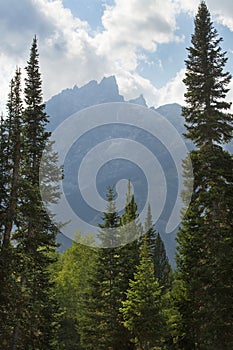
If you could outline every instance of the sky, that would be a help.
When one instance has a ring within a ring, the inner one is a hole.
[[[187,56],[187,51],[194,28],[194,18],[200,0],[19,0],[0,1],[0,112],[5,110],[5,105],[9,88],[9,83],[14,74],[16,66],[24,68],[28,59],[33,36],[37,34],[40,59],[40,69],[42,74],[44,99],[46,101],[54,95],[67,88],[71,88],[76,85],[80,87],[92,80],[100,81],[104,77],[115,75],[118,83],[120,93],[128,100],[143,94],[149,106],[157,107],[167,103],[184,103],[185,86],[182,82],[185,72],[185,66],[184,61]],[[222,48],[226,51],[229,58],[226,69],[233,74],[233,2],[229,0],[208,0],[206,2],[219,35],[223,37]],[[233,100],[233,81],[228,96],[229,101]]]

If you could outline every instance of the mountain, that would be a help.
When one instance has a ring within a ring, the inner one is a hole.
[[[170,235],[164,233],[167,222],[172,210],[177,193],[177,180],[174,174],[173,166],[166,149],[149,134],[140,130],[134,130],[125,126],[123,128],[118,125],[106,126],[101,128],[97,128],[93,132],[82,135],[81,144],[72,146],[66,158],[65,165],[65,173],[63,185],[67,199],[74,212],[76,211],[83,220],[92,223],[96,225],[100,220],[100,216],[98,212],[89,208],[85,203],[77,187],[77,170],[87,152],[100,142],[119,137],[135,140],[151,150],[156,155],[163,170],[168,174],[167,185],[169,194],[166,203],[166,207],[156,225],[164,241],[170,261],[174,262],[176,230]],[[49,131],[52,131],[67,118],[76,112],[91,106],[112,102],[128,102],[138,106],[148,107],[143,95],[129,101],[125,101],[124,97],[119,94],[119,90],[114,76],[106,78],[103,78],[101,82],[92,81],[81,87],[74,86],[72,89],[67,89],[50,99],[46,104],[46,112],[50,116]],[[116,160],[113,162],[109,162],[99,171],[99,175],[96,180],[98,190],[102,197],[105,195],[107,186],[116,183],[123,178],[130,179],[134,186],[135,197],[140,211],[145,203],[145,195],[144,190],[147,184],[141,170],[130,163],[122,160]],[[169,104],[155,109],[151,108],[169,120],[181,135],[185,130],[181,113],[181,106],[177,104]],[[57,238],[61,244],[60,251],[71,245],[71,240],[62,234]],[[147,168],[150,168],[150,164],[147,164]],[[87,174],[87,184],[88,182],[88,176],[92,176]],[[106,155],[109,150],[105,149]],[[81,229],[80,226],[75,229]]]
[[[143,106],[144,107],[148,107],[145,99],[143,95],[141,94],[140,96],[134,99],[129,100],[128,102]]]
[[[65,89],[60,93],[52,97],[46,104],[46,112],[50,117],[49,130],[51,131],[55,129],[64,119],[68,117],[74,113],[91,106],[104,103],[113,102],[124,102],[124,98],[119,94],[119,90],[114,76],[106,78],[105,76],[99,84],[94,80],[79,88],[80,87],[75,86],[71,89]]]
[[[104,77],[99,84],[94,80],[81,87],[74,86],[73,88],[67,88],[56,95],[46,102],[46,113],[50,116],[49,130],[52,131],[62,122],[68,117],[77,112],[88,107],[104,103],[115,102],[127,102],[139,105],[144,107],[148,107],[144,97],[142,94],[137,98],[126,101],[123,96],[119,94],[118,86],[114,75],[109,77]],[[152,106],[151,109],[159,113],[169,120],[181,134],[185,132],[184,121],[181,115],[181,105],[174,103],[162,106],[156,109]]]

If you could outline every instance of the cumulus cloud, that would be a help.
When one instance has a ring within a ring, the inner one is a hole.
[[[40,62],[43,81],[44,96],[46,100],[63,89],[76,84],[80,86],[93,79],[100,80],[104,76],[112,75],[116,76],[120,91],[127,99],[134,98],[139,94],[143,93],[149,105],[157,105],[170,102],[182,102],[184,88],[182,82],[183,71],[178,72],[176,76],[161,89],[156,89],[149,80],[142,77],[136,71],[143,54],[146,58],[147,52],[155,52],[159,45],[181,40],[176,33],[177,27],[176,18],[181,11],[195,12],[198,6],[199,0],[190,1],[186,0],[147,0],[146,4],[140,0],[116,0],[113,6],[106,5],[102,18],[102,28],[97,32],[93,32],[88,23],[74,17],[69,9],[63,7],[62,0],[13,0],[9,1],[0,1],[0,62],[1,66],[0,75],[1,82],[0,97],[1,110],[5,104],[9,83],[16,65],[24,67],[28,58],[32,37],[37,34],[39,42]],[[211,0],[210,5],[219,21],[231,27],[230,13],[233,6],[228,0],[222,0],[220,5],[217,0]]]
[[[159,89],[158,94],[157,105],[163,105],[169,103],[178,103],[182,105],[184,104],[184,100],[185,86],[183,82],[183,81],[185,74],[185,69],[181,69],[180,71],[176,73],[175,77],[170,81],[163,87]]]
[[[51,17],[44,15],[43,8],[51,6],[53,3],[49,3],[45,0],[22,0],[20,1],[14,0],[9,1],[0,1],[0,26],[2,35],[0,37],[1,50],[10,55],[10,57],[15,56],[17,57],[24,54],[27,49],[28,45],[34,35],[38,33],[43,40],[56,30],[56,24],[51,21]],[[57,1],[54,4],[55,5]]]
[[[147,0],[147,7],[139,0],[124,1],[116,0],[114,6],[106,6],[102,19],[103,29],[100,33],[92,33],[88,24],[73,16],[70,10],[64,7],[61,0],[20,0],[11,0],[11,2],[0,2],[0,26],[1,32],[0,43],[2,55],[0,59],[4,67],[1,76],[4,82],[8,77],[7,86],[11,77],[13,67],[27,60],[32,37],[37,34],[39,39],[40,61],[43,74],[45,99],[48,98],[62,89],[76,84],[81,85],[92,79],[100,80],[104,75],[115,74],[118,78],[120,89],[127,94],[127,87],[132,89],[135,93],[140,92],[139,87],[143,85],[146,91],[153,87],[148,81],[135,74],[139,58],[139,50],[143,49],[154,52],[158,44],[180,39],[175,34],[177,8],[171,0],[166,0],[162,2],[158,0]],[[4,102],[6,98],[6,91],[0,97]]]
[[[98,52],[101,54],[109,54],[111,51],[111,57],[116,60],[128,70],[134,70],[137,65],[137,50],[138,48],[150,51],[152,52],[156,50],[157,44],[166,43],[181,39],[175,35],[177,7],[169,0],[159,1],[161,0],[147,0],[146,6],[141,0],[134,0],[128,1],[120,0],[116,0],[114,6],[107,6],[102,18],[102,22],[105,30],[96,36],[96,41],[98,45]]]
[[[0,2],[0,23],[1,35],[0,39],[1,55],[0,59],[1,63],[1,82],[4,86],[8,85],[13,73],[14,67],[17,65],[24,67],[29,55],[29,51],[33,36],[37,34],[39,41],[40,61],[44,79],[44,86],[45,98],[49,97],[53,94],[68,86],[77,83],[76,73],[80,68],[81,76],[85,70],[84,67],[88,60],[88,56],[94,55],[95,49],[91,44],[91,39],[88,33],[90,28],[87,23],[73,17],[70,10],[63,7],[61,0],[50,1],[46,0],[11,0],[11,2]],[[1,103],[1,108],[6,99],[7,90],[1,89],[0,95]]]
[[[233,15],[232,17],[233,9],[233,2],[228,0],[206,0],[206,2],[207,6],[210,11],[213,18],[213,19],[227,27],[232,31],[233,31]],[[179,7],[180,11],[188,12],[192,15],[194,15],[197,11],[198,5],[199,7],[200,1],[198,0],[191,0],[193,1],[185,0],[175,0],[177,6]]]
[[[156,102],[156,98],[158,90],[154,87],[150,81],[142,77],[138,74],[136,73],[132,73],[122,70],[117,77],[117,82],[120,88],[120,93],[128,100],[132,99],[140,95],[141,94],[143,94],[147,101],[148,105],[153,106],[154,106]]]
[[[172,103],[178,103],[182,105],[184,104],[184,98],[185,86],[183,82],[183,79],[185,75],[185,69],[181,69],[180,71],[176,73],[174,77],[164,86],[159,89],[155,88],[149,80],[145,79],[138,74],[134,73],[134,74],[127,72],[121,72],[117,79],[118,84],[121,88],[120,90],[121,94],[125,96],[127,100],[131,99],[140,94],[143,94],[146,99],[147,103],[150,108],[152,106],[157,107],[165,104]]]

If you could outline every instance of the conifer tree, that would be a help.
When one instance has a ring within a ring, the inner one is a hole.
[[[6,246],[10,243],[12,231],[12,227],[15,223],[15,219],[17,200],[17,195],[19,184],[19,178],[21,155],[21,146],[22,112],[23,111],[21,93],[21,72],[19,68],[16,69],[15,77],[11,80],[10,87],[10,91],[7,104],[7,115],[5,120],[2,115],[1,122],[1,135],[0,146],[1,158],[1,223],[3,232],[2,235],[2,245]]]
[[[202,1],[199,7],[195,20],[195,32],[192,36],[191,45],[188,49],[188,59],[185,61],[186,65],[186,76],[184,80],[187,90],[185,94],[186,104],[182,111],[185,118],[187,131],[186,137],[190,138],[197,146],[202,146],[208,144],[227,142],[231,141],[233,128],[232,123],[232,115],[228,112],[231,104],[225,101],[225,97],[229,91],[228,85],[231,79],[230,73],[223,71],[227,60],[226,53],[222,51],[220,44],[223,39],[219,37],[217,32],[212,23],[209,11],[204,1]]]
[[[126,300],[127,291],[129,287],[130,280],[133,280],[136,267],[139,263],[139,240],[142,234],[142,227],[140,222],[138,218],[138,211],[134,196],[131,192],[131,183],[129,179],[128,184],[128,189],[126,195],[126,201],[124,211],[120,219],[121,225],[119,229],[120,233],[121,241],[122,245],[120,246],[119,253],[120,256],[119,261],[120,268],[119,269],[119,275],[121,294],[121,300],[122,302]],[[126,328],[125,334],[129,348],[130,349],[134,347],[132,339],[132,334],[130,330]],[[119,316],[122,324],[124,323],[123,315],[121,312]]]
[[[161,289],[157,280],[154,275],[154,265],[151,258],[150,247],[148,246],[145,234],[142,239],[142,244],[140,254],[140,261],[138,266],[134,275],[134,279],[130,281],[126,296],[126,300],[122,302],[123,307],[120,310],[123,315],[125,327],[132,333],[132,336],[136,345],[139,349],[148,350],[161,345],[163,341],[164,324],[165,324],[162,312],[161,297]]]
[[[120,247],[120,262],[121,266],[120,270],[122,285],[121,283],[122,292],[122,296],[123,300],[125,299],[126,295],[125,295],[129,285],[129,280],[133,279],[135,268],[139,262],[139,240],[142,234],[142,229],[141,224],[138,220],[138,216],[137,205],[135,201],[134,194],[131,193],[131,184],[128,180],[128,189],[126,195],[126,201],[124,211],[120,219],[121,224],[119,229],[121,242],[122,244]]]
[[[20,178],[20,174],[22,133],[22,113],[23,111],[21,93],[21,71],[17,67],[15,77],[11,82],[11,86],[8,103],[7,102],[8,113],[8,117],[6,121],[6,125],[8,129],[8,139],[6,151],[7,157],[7,168],[10,174],[8,177],[8,201],[5,214],[5,231],[4,236],[3,245],[7,245],[10,243],[12,231],[13,224],[16,224],[15,220],[16,218],[16,208],[18,201],[18,194]]]
[[[109,187],[107,195],[107,199],[108,205],[103,215],[103,224],[100,224],[100,238],[102,243],[105,248],[100,248],[97,253],[97,258],[93,273],[90,279],[90,293],[83,301],[83,316],[80,322],[80,333],[82,346],[86,349],[110,349],[114,350],[121,349],[128,349],[128,345],[126,339],[126,330],[121,323],[119,313],[119,309],[121,305],[121,296],[120,265],[119,263],[120,259],[119,247],[115,246],[119,243],[119,232],[120,218],[116,210],[114,190]]]
[[[120,226],[121,224],[120,234],[121,244],[127,244],[133,242],[138,242],[142,232],[141,224],[138,220],[137,203],[136,205],[134,194],[131,193],[131,183],[129,179],[128,181],[128,189],[126,195],[126,201],[124,211],[120,219]]]
[[[144,227],[144,233],[146,236],[147,242],[150,249],[150,253],[154,264],[154,272],[155,276],[158,280],[159,284],[164,291],[171,287],[172,277],[172,270],[167,256],[165,247],[160,235],[155,229],[153,224],[150,203],[148,207],[147,215]]]
[[[231,105],[224,100],[228,91],[227,86],[231,78],[230,74],[223,71],[227,60],[226,56],[219,45],[222,40],[218,35],[211,21],[210,14],[205,3],[201,1],[195,21],[195,32],[192,38],[192,45],[189,49],[189,55],[186,64],[187,68],[185,82],[187,89],[185,96],[187,105],[183,110],[188,131],[187,136],[195,143],[198,148],[190,154],[193,165],[194,179],[194,189],[190,206],[185,215],[182,227],[178,234],[178,252],[177,256],[178,280],[184,290],[183,298],[178,300],[178,305],[183,321],[179,345],[179,349],[231,349],[233,345],[232,329],[233,325],[232,313],[233,287],[232,273],[233,265],[232,257],[233,253],[232,221],[233,185],[233,160],[231,155],[222,149],[222,143],[230,141],[232,134],[232,115],[227,112]]]
[[[6,203],[6,197],[7,199],[6,192],[6,188],[7,178],[6,165],[7,161],[6,154],[5,152],[7,143],[6,134],[6,128],[3,115],[1,115],[0,122],[0,160],[1,158],[0,167],[0,246],[2,246],[3,240],[4,234],[3,236],[4,228],[4,224],[5,218],[4,220],[5,215]]]
[[[15,75],[10,84],[10,91],[7,104],[7,114],[6,118],[1,120],[1,138],[0,143],[1,175],[1,207],[0,211],[1,227],[0,265],[0,282],[1,286],[0,295],[0,318],[2,321],[2,326],[0,332],[0,342],[3,348],[9,348],[12,340],[12,322],[16,317],[15,306],[17,303],[15,296],[17,295],[19,290],[14,276],[15,272],[15,256],[12,241],[13,225],[17,226],[17,211],[18,195],[20,179],[19,178],[20,173],[21,151],[22,108],[21,89],[21,71],[17,67]]]
[[[103,214],[102,221],[103,219],[103,224],[99,224],[100,231],[99,232],[98,236],[101,242],[101,247],[106,248],[113,248],[117,247],[120,243],[119,238],[119,234],[120,218],[118,213],[117,213],[115,201],[115,197],[114,190],[110,187],[109,186],[106,198],[107,200],[108,205],[107,210]]]
[[[53,262],[56,257],[55,252],[56,243],[55,241],[57,230],[51,222],[42,204],[40,193],[39,174],[41,157],[46,145],[49,134],[44,127],[48,121],[42,97],[42,83],[39,68],[39,56],[37,46],[37,40],[35,36],[31,49],[30,56],[26,69],[27,75],[25,82],[25,107],[22,117],[22,134],[21,157],[20,180],[20,188],[18,192],[18,200],[17,227],[14,233],[13,238],[15,243],[14,250],[16,258],[16,263],[15,274],[20,290],[17,296],[20,302],[16,307],[17,318],[13,321],[14,325],[12,335],[12,349],[41,349],[43,348],[50,349],[54,348],[56,326],[57,308],[53,294],[53,290],[50,278],[49,265]],[[56,170],[56,155],[51,154],[48,158],[50,173]],[[55,182],[59,177],[59,171],[53,179]]]

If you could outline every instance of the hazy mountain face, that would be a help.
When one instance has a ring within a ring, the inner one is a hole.
[[[83,158],[94,147],[100,143],[116,139],[129,139],[138,142],[150,150],[156,157],[163,170],[166,175],[167,196],[164,209],[159,219],[156,223],[156,227],[159,231],[165,243],[169,257],[173,261],[175,249],[175,236],[176,230],[171,234],[164,234],[166,226],[177,196],[177,182],[174,164],[169,153],[164,146],[149,133],[137,128],[111,124],[98,127],[82,135],[78,141],[74,143],[67,154],[64,164],[64,173],[63,188],[66,194],[66,198],[73,211],[82,218],[81,219],[95,225],[102,220],[99,212],[86,204],[77,185],[77,173]],[[105,103],[116,102],[126,102],[119,92],[115,77],[109,77],[102,80],[99,84],[95,81],[90,82],[84,86],[79,88],[76,86],[72,89],[67,89],[50,99],[46,104],[46,111],[50,118],[49,130],[53,131],[65,120],[73,114],[88,107]],[[96,186],[100,194],[104,199],[107,186],[114,186],[123,179],[130,179],[132,183],[139,212],[145,204],[147,195],[148,187],[147,180],[142,169],[134,164],[134,163],[124,159],[116,159],[106,163],[98,172],[96,179]],[[155,110],[168,120],[176,129],[181,136],[185,130],[183,120],[181,116],[181,106],[177,104],[171,104],[160,107]],[[127,102],[147,107],[144,97],[141,94],[139,97]],[[70,240],[64,236],[59,239],[66,246],[70,244]],[[86,174],[87,179],[87,183],[92,180],[93,174]],[[193,146],[189,142],[188,149]],[[157,122],[155,113],[155,124]],[[107,154],[107,149],[103,151]],[[82,228],[77,226],[77,230]],[[172,145],[175,149],[176,144]],[[148,163],[147,168],[151,167]]]
[[[51,98],[46,104],[46,111],[50,118],[50,122],[49,129],[53,130],[65,119],[74,113],[88,107],[93,106],[99,104],[111,102],[124,102],[124,98],[119,93],[119,92],[115,77],[111,77],[107,78],[103,78],[99,84],[94,80],[79,88],[75,86],[71,89],[67,89],[63,91],[57,95]]]
[[[81,87],[74,86],[72,89],[67,89],[52,97],[46,104],[46,111],[50,118],[49,130],[53,130],[63,121],[74,113],[88,107],[103,103],[116,102],[126,102],[123,96],[119,95],[119,90],[114,76],[106,78],[103,78],[99,84],[94,80]],[[181,105],[174,103],[157,108],[156,111],[165,117],[176,127],[178,131],[183,132],[185,131],[183,118],[181,116]],[[144,107],[148,107],[142,94],[138,98],[132,99],[128,102],[140,105]]]

